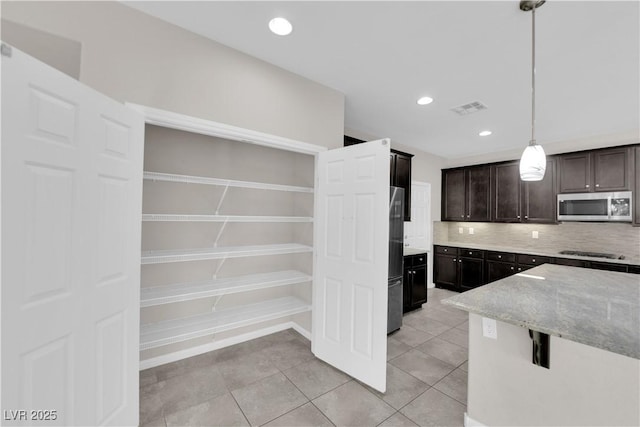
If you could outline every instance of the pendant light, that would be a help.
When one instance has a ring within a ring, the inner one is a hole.
[[[522,0],[520,3],[520,9],[526,12],[531,11],[532,15],[532,108],[531,131],[531,139],[528,146],[525,148],[520,161],[520,179],[524,181],[540,181],[544,178],[546,167],[546,158],[545,153],[542,147],[536,143],[535,136],[535,13],[536,9],[544,4],[546,0]]]

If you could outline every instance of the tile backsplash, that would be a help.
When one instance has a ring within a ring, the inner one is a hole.
[[[633,227],[629,224],[624,223],[604,223],[568,222],[552,225],[538,224],[479,223],[463,222],[434,222],[434,244],[452,242],[482,245],[501,246],[525,250],[549,252],[555,253],[564,250],[573,250],[612,253],[618,255],[624,255],[626,259],[640,262],[640,227]],[[532,238],[533,232],[537,232],[538,238]],[[463,234],[459,234],[459,227],[463,230]],[[473,234],[469,233],[473,228]]]

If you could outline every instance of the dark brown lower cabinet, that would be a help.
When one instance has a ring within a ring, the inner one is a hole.
[[[629,273],[640,274],[640,265],[633,265],[577,259],[549,257],[536,255],[466,249],[449,246],[436,246],[434,248],[434,282],[437,287],[462,292],[489,283],[496,281],[517,273],[522,272],[546,263]]]
[[[489,283],[509,276],[515,274],[515,263],[509,263],[494,261],[486,261],[486,268],[487,278],[486,282]]]
[[[427,253],[404,257],[403,293],[403,312],[405,313],[422,307],[422,304],[427,303]]]
[[[434,258],[434,281],[437,286],[460,292],[475,288],[485,283],[484,270],[484,251],[466,249],[462,248],[444,247],[436,247]]]

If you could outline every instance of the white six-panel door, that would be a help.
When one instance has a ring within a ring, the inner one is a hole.
[[[316,167],[317,181],[314,226],[314,259],[312,351],[319,358],[378,390],[384,392],[386,388],[386,336],[388,284],[389,194],[389,140],[380,140],[319,153]]]
[[[3,424],[46,425],[138,425],[138,376],[140,225],[144,121],[137,113],[13,48],[10,56],[2,55],[2,150],[1,155],[2,225],[2,396]],[[22,413],[9,411],[27,410],[26,421]]]

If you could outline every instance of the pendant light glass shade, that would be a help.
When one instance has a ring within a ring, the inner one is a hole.
[[[532,75],[532,80],[531,139],[528,146],[525,148],[520,161],[520,179],[523,181],[541,181],[544,177],[546,169],[546,158],[545,153],[542,147],[536,144],[535,135],[535,76],[536,72],[535,61],[535,9],[545,3],[545,0],[521,0],[520,5],[520,9],[527,12],[531,10],[532,16]]]
[[[533,143],[525,148],[520,161],[520,179],[523,181],[541,181],[544,177],[546,169],[546,157],[542,146]]]

